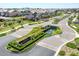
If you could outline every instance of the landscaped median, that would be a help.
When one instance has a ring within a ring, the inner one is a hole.
[[[19,18],[12,18],[12,20],[4,20],[0,21],[0,37],[7,35],[9,33],[16,31],[16,30],[21,28],[26,24],[30,25],[39,24],[43,23],[45,21],[39,20],[40,21],[35,21],[28,19],[22,19],[21,17]]]
[[[13,32],[22,27],[20,24],[19,26],[17,26],[12,29],[13,28],[6,29],[6,28],[1,31],[0,32],[0,37],[4,36],[12,32]]]
[[[79,33],[79,25],[78,21],[79,19],[77,17],[74,21],[74,17],[70,18],[69,17],[68,24],[71,28],[72,28],[77,32]]]
[[[17,30],[18,29],[22,28],[24,26],[22,25],[29,24],[30,25],[43,23],[45,21],[35,21],[37,22],[29,20],[28,19],[24,20],[18,19],[20,20],[16,19],[17,20],[13,19],[15,20],[9,20],[1,22],[0,23],[1,27],[0,28],[0,37],[4,36],[8,34]]]
[[[68,25],[75,30],[75,31],[79,33],[79,24],[77,24],[71,23],[73,24]]]
[[[22,52],[26,50],[28,50],[35,45],[35,43],[40,41],[40,40],[45,38],[48,37],[53,36],[51,35],[61,34],[62,33],[60,28],[56,26],[55,26],[47,25],[49,26],[41,27],[43,26],[35,27],[33,28],[31,32],[30,32],[24,36],[20,38],[14,40],[7,44],[9,45],[6,46],[8,50],[15,52]],[[56,33],[55,34],[55,32],[56,32]]]

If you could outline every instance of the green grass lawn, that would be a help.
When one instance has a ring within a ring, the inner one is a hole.
[[[79,24],[75,24],[73,23],[69,25],[79,33]]]
[[[68,25],[72,28],[77,32],[79,33],[79,24],[77,24],[73,22],[73,18],[72,18],[68,20]]]
[[[25,24],[39,24],[43,22],[41,21],[37,21],[37,22],[26,19],[25,20],[19,19],[17,17],[13,17],[13,18],[17,18],[16,20],[11,20],[0,22],[0,25],[3,25],[4,26],[0,27],[0,36],[4,36],[3,33],[6,33],[7,34],[13,30],[19,29],[20,28]],[[19,21],[22,20],[21,23],[18,23],[18,21]],[[7,24],[5,25],[2,24]],[[20,18],[20,17],[19,16],[19,18]]]
[[[13,30],[15,30],[21,28],[21,25],[17,23],[14,23],[11,25],[0,28],[0,35],[3,36],[5,36],[1,34],[5,33],[8,34],[9,33]]]

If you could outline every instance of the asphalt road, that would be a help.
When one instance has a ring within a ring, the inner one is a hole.
[[[49,49],[41,46],[36,45],[36,46],[29,51],[28,52],[26,51],[22,53],[16,54],[17,53],[13,53],[9,51],[6,49],[6,45],[11,41],[16,39],[17,38],[21,37],[31,31],[33,27],[38,26],[40,26],[38,25],[25,25],[24,28],[22,28],[15,32],[6,36],[2,37],[0,37],[0,55],[3,56],[53,56],[55,53],[55,51]],[[45,25],[45,24],[48,25],[48,22],[46,22],[44,23],[39,25]]]
[[[7,50],[6,47],[7,43],[11,41],[12,40],[16,39],[17,38],[11,35],[7,35],[7,36],[0,38],[0,56],[53,56],[55,53],[56,52],[49,49],[39,46],[37,45],[33,47],[35,48],[33,48],[27,52],[28,51],[26,51],[22,53],[14,53]]]
[[[69,17],[65,18],[58,23],[58,25],[61,29],[62,30],[62,34],[56,35],[46,38],[42,40],[38,43],[37,44],[37,45],[42,46],[46,48],[50,49],[54,51],[58,51],[61,46],[65,43],[73,39],[74,37],[75,39],[75,32],[72,30],[73,29],[69,27],[68,24],[67,24],[69,19],[68,18],[74,15],[72,13]]]
[[[58,25],[59,25],[60,28],[61,26],[62,32],[63,32],[60,36],[68,41],[73,39],[74,37],[75,39],[75,33],[72,29],[72,27],[71,29],[68,25],[69,16],[68,18],[64,19],[61,21],[60,21]],[[72,15],[73,15],[73,14],[72,13]]]
[[[47,40],[41,42],[45,42],[45,41],[48,42],[48,45],[50,43],[53,47],[52,49],[48,49],[46,45],[40,45],[39,44],[37,45],[29,51],[27,52],[26,50],[25,52],[17,54],[16,53],[9,52],[8,50],[7,51],[5,47],[8,44],[8,42],[10,42],[12,40],[16,39],[15,39],[20,37],[31,31],[31,30],[34,26],[39,26],[36,24],[36,25],[31,25],[30,27],[29,25],[24,26],[25,27],[11,34],[8,35],[0,38],[0,55],[2,55],[2,56],[20,56],[21,54],[22,56],[33,56],[34,55],[34,56],[53,56],[55,54],[55,51],[54,50],[52,50],[53,48],[58,48],[56,50],[58,50],[58,49],[64,42],[67,42],[68,40],[72,40],[75,37],[75,34],[73,30],[69,26],[68,27],[66,23],[67,23],[68,18],[64,19],[62,21],[60,21],[58,25],[60,27],[62,28],[63,33],[60,35],[61,38],[57,38],[57,37],[50,37],[50,41],[52,41],[52,42],[49,42],[48,38]],[[45,22],[45,23],[39,25],[48,25],[48,24],[51,24],[51,22]],[[58,41],[57,39],[59,39]],[[40,43],[41,41],[39,42]],[[61,38],[63,38],[61,39]],[[42,46],[44,46],[42,47]],[[53,25],[53,24],[52,24]],[[26,30],[27,29],[27,30]],[[56,43],[55,42],[56,42]],[[58,43],[57,42],[58,42]],[[57,44],[56,44],[57,43]],[[58,45],[59,44],[59,45]],[[50,47],[50,46],[49,46]]]
[[[0,45],[0,56],[53,56],[55,53],[55,51],[50,50],[41,46],[38,46],[38,45],[33,48],[27,52],[28,51],[26,51],[22,53],[14,53],[6,50],[6,48],[2,48],[4,47],[5,47],[6,44],[2,45],[2,47]]]

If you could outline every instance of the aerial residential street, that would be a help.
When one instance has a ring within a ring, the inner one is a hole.
[[[73,40],[71,39],[75,38],[75,32],[71,29],[73,28],[70,28],[67,24],[67,20],[70,20],[68,19],[70,17],[67,18],[66,18],[59,22],[58,25],[62,30],[64,32],[62,34],[50,37],[45,39],[38,43],[38,45],[45,47],[47,47],[49,49],[56,51],[60,48],[59,47],[70,40]],[[70,16],[71,18],[71,15],[73,15],[72,13]]]
[[[27,51],[23,53],[19,54],[13,53],[7,50],[5,49],[7,48],[4,48],[7,44],[8,43],[11,41],[16,39],[17,38],[21,37],[31,31],[33,27],[41,25],[45,24],[43,25],[47,24],[46,25],[50,23],[46,22],[45,23],[37,25],[32,25],[28,26],[30,25],[25,25],[24,28],[20,29],[17,31],[13,33],[6,36],[0,38],[0,44],[1,42],[0,48],[0,52],[1,50],[0,55],[31,55],[29,56],[33,55],[52,55],[50,56],[54,55],[55,51],[50,50],[47,48],[42,47],[37,45],[31,50],[27,53]],[[42,51],[46,53],[43,54]],[[39,51],[40,52],[35,52],[35,51]]]
[[[71,29],[67,24],[68,18],[65,19],[61,21],[60,21],[59,25],[62,29],[63,33],[62,32],[61,37],[69,41],[70,40],[72,40],[75,36],[75,34],[73,30],[72,31],[72,27]]]
[[[75,33],[67,24],[67,22],[68,18],[66,18],[62,20],[57,24],[59,25],[52,24],[51,21],[42,23],[43,24],[29,25],[24,25],[24,28],[20,29],[17,31],[13,33],[6,36],[0,38],[0,44],[1,42],[0,47],[0,52],[1,50],[0,55],[31,55],[29,56],[34,55],[42,55],[40,56],[45,55],[54,55],[57,50],[58,50],[61,45],[68,41],[73,39],[74,37],[75,39]],[[19,54],[17,53],[18,54],[14,53],[10,52],[11,51],[6,50],[6,48],[4,48],[7,44],[9,42],[12,40],[16,40],[14,39],[21,37],[31,31],[33,27],[41,25],[43,26],[48,25],[50,24],[56,26],[60,26],[58,27],[62,28],[62,32],[63,32],[61,35],[57,35],[46,38],[42,40],[38,43],[37,44],[37,45],[28,52],[27,51]],[[43,50],[44,53],[42,53]],[[35,52],[38,51],[40,52]]]
[[[1,3],[0,6],[0,56],[79,56],[79,7],[79,3],[54,3],[56,4],[52,3]]]

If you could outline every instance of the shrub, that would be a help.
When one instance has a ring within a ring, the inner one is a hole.
[[[71,53],[70,56],[79,56],[75,53]]]
[[[0,37],[3,36],[7,35],[5,34],[7,33],[2,33],[1,35],[0,33]]]
[[[65,51],[60,51],[59,54],[60,56],[64,56],[65,55]]]
[[[78,45],[79,43],[79,38],[76,38],[75,41]]]
[[[74,49],[76,48],[76,44],[72,43],[71,44],[70,42],[66,44],[66,46]]]

